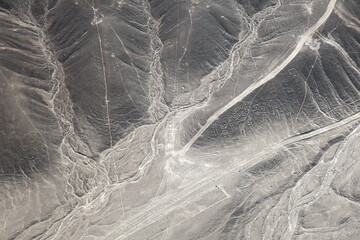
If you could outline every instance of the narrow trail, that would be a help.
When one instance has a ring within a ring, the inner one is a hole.
[[[274,78],[278,74],[295,58],[309,38],[322,26],[329,17],[333,10],[337,1],[338,0],[330,0],[325,13],[323,15],[304,35],[302,35],[298,43],[294,49],[288,57],[277,67],[266,76],[260,80],[254,83],[223,107],[217,111],[206,121],[205,125],[201,127],[199,131],[195,134],[185,146],[177,152],[181,155],[185,154],[188,150],[193,144],[206,130],[217,118],[236,104],[242,100],[247,96],[260,87]]]
[[[198,182],[193,182],[188,185],[182,186],[182,190],[172,195],[166,196],[161,199],[157,197],[157,202],[153,202],[151,207],[140,213],[127,218],[125,222],[123,222],[124,226],[132,226],[128,229],[124,228],[119,229],[124,235],[128,236],[160,220],[164,216],[174,211],[185,204],[189,204],[197,198],[202,196],[211,190],[211,186],[217,181],[224,182],[233,176],[232,172],[236,169],[245,165],[253,166],[263,159],[264,156],[268,156],[272,153],[276,152],[280,149],[300,141],[305,140],[341,127],[360,120],[360,112],[359,112],[344,119],[319,129],[301,135],[290,137],[271,146],[266,148],[259,152],[245,156],[243,156],[242,160],[229,165],[222,171],[209,174]],[[113,231],[111,236],[118,234],[120,232]]]
[[[104,58],[102,43],[102,40],[100,32],[98,25],[98,22],[95,22],[98,38],[99,44],[99,48],[101,57],[102,67],[102,71],[104,86],[104,94],[106,110],[106,117],[109,135],[110,146],[112,147],[113,145],[113,141],[111,128],[109,111],[109,107],[108,90],[107,78],[105,65]],[[94,19],[96,19],[98,14],[97,11],[94,6],[94,1],[92,6],[94,14]]]
[[[320,199],[331,188],[331,184],[335,178],[338,173],[340,173],[346,163],[347,159],[346,157],[348,145],[351,145],[352,142],[359,137],[360,133],[359,132],[360,126],[358,126],[350,133],[340,145],[337,149],[336,153],[332,160],[327,163],[320,166],[318,165],[316,166],[298,181],[296,185],[292,188],[287,207],[288,215],[288,227],[282,239],[291,239],[295,233],[296,227],[298,224],[300,211],[305,207],[311,205]],[[304,189],[312,183],[315,182],[318,177],[320,172],[325,172],[321,177],[321,184],[315,189],[310,192],[304,193]]]
[[[196,183],[192,183],[189,190],[181,192],[171,196],[167,196],[161,201],[154,202],[154,204],[147,212],[125,219],[125,213],[122,200],[121,198],[122,212],[122,220],[126,223],[133,223],[134,227],[126,230],[128,234],[134,233],[147,225],[142,222],[144,217],[151,218],[151,221],[156,221],[162,217],[162,214],[167,214],[182,205],[193,201],[194,197],[205,194],[210,191],[208,185],[211,180],[215,179],[223,181],[231,176],[230,172],[234,169],[245,164],[249,163],[253,164],[254,159],[270,152],[275,148],[281,147],[287,144],[314,136],[341,126],[352,121],[360,119],[360,112],[346,119],[340,121],[336,123],[303,135],[292,137],[277,144],[271,148],[261,152],[255,156],[245,156],[243,161],[229,166],[220,173],[214,174]],[[226,105],[213,114],[190,141],[177,153],[184,154],[210,125],[222,114],[247,96],[256,89],[272,79],[290,63],[297,55],[305,43],[329,17],[335,6],[336,0],[331,0],[324,15],[302,36],[292,53],[276,68],[267,76],[255,83],[249,86],[246,90],[236,97]],[[157,36],[158,32],[156,22],[152,21],[154,33],[152,31],[154,43],[153,42],[154,57],[156,64],[151,66],[153,82],[157,81],[157,88],[153,90],[155,93],[150,95],[153,99],[155,108],[156,103],[161,103],[161,94],[163,90],[162,83],[157,80],[162,78],[162,74],[159,55],[163,47]],[[151,141],[152,154],[146,158],[139,168],[137,173],[133,177],[122,183],[109,185],[108,189],[104,190],[98,199],[122,185],[139,181],[145,172],[146,166],[150,164],[157,154],[156,136],[166,122],[169,116],[169,112],[162,120],[158,122],[153,134]],[[71,146],[66,139],[74,133],[73,127],[72,123],[64,119],[59,119],[65,122],[70,128],[66,134],[61,145],[67,148],[71,151]],[[107,112],[107,116],[110,138],[111,148],[116,147],[112,145],[111,128],[110,128],[108,100],[106,92],[105,97]],[[62,95],[60,88],[65,88],[63,82],[59,82],[58,86],[55,90],[53,97],[53,101]],[[95,201],[89,202],[84,206],[80,206],[74,210],[74,212],[81,211],[89,207],[95,206],[99,203]],[[67,229],[66,221],[70,220],[74,214],[71,214],[62,220],[59,230],[63,230]],[[105,88],[107,90],[105,67],[103,62],[103,69]],[[63,75],[63,70],[60,65],[56,68],[58,74]],[[101,49],[101,39],[98,26],[96,25]],[[63,118],[63,113],[55,113],[59,118]],[[115,229],[111,234],[117,233],[123,229]],[[54,66],[60,63],[54,62]],[[178,201],[179,205],[173,203]],[[103,56],[101,51],[102,59],[104,61]],[[233,57],[231,62],[233,64]]]

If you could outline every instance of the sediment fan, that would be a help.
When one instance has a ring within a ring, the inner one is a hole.
[[[360,220],[360,151],[360,2],[355,0],[63,0],[0,0],[0,239],[101,239],[112,240],[169,239],[173,240],[207,239],[284,239],[358,239]]]

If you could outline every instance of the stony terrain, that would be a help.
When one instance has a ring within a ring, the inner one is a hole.
[[[355,0],[65,0],[0,0],[0,240],[36,239],[73,240],[79,239],[134,240],[157,239],[182,240],[261,240],[358,240],[360,232],[360,2]]]

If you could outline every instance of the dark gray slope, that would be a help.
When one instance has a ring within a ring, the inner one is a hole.
[[[359,235],[360,127],[360,2],[354,0],[138,0],[0,0],[0,239],[105,239],[169,239],[173,240],[206,239],[344,239],[357,240]]]
[[[0,151],[0,166],[1,178],[10,178],[20,176],[30,176],[51,166],[59,158],[58,147],[62,138],[51,100],[56,84],[54,72],[56,67],[50,60],[51,56],[46,52],[48,47],[44,41],[41,31],[32,23],[30,13],[25,8],[21,20],[15,15],[6,11],[0,12],[1,23],[0,34],[0,76],[1,86],[0,93],[1,125],[0,132],[1,136]],[[10,10],[10,4],[3,3],[2,6]]]
[[[211,1],[167,0],[150,0],[151,12],[155,19],[159,21],[159,37],[164,44],[164,48],[161,55],[161,62],[164,70],[165,98],[170,105],[176,96],[192,91],[201,84],[201,78],[208,74],[228,57],[230,50],[234,44],[242,38],[250,33],[250,26],[246,14],[240,10],[239,6],[233,0],[217,1]]]
[[[245,10],[250,16],[270,6],[271,6],[275,5],[277,1],[275,0],[252,0],[254,1],[248,0],[237,0],[238,3],[242,5]]]
[[[201,145],[212,142],[217,145],[223,140],[228,143],[233,142],[233,138],[237,139],[238,144],[247,140],[247,136],[267,133],[271,135],[280,131],[290,135],[299,134],[321,128],[359,112],[360,102],[360,74],[337,49],[321,40],[319,36],[316,40],[320,44],[320,48],[314,51],[308,47],[301,53],[282,71],[271,81],[252,93],[243,100],[235,105],[219,117],[204,133],[197,143]]]
[[[66,85],[69,91],[75,113],[74,120],[76,133],[88,144],[95,155],[116,143],[120,139],[124,137],[128,132],[142,124],[149,122],[147,111],[150,105],[149,90],[149,76],[151,55],[153,51],[150,45],[150,30],[147,24],[149,16],[144,4],[128,1],[121,8],[112,4],[101,1],[93,3],[81,0],[77,5],[74,1],[61,1],[48,12],[46,29],[55,52],[64,68]]]
[[[61,128],[64,134],[69,136],[69,128],[73,137],[77,139],[74,148],[82,154],[95,158],[104,150],[110,147],[141,125],[150,123],[162,117],[161,112],[154,112],[162,106],[162,98],[154,85],[162,83],[156,83],[150,69],[158,66],[151,65],[159,48],[156,44],[154,24],[147,3],[134,1],[121,4],[101,1],[96,2],[86,1],[31,1],[1,1],[2,35],[1,63],[2,98],[2,117],[4,137],[2,149],[4,174],[32,172],[34,168],[45,169],[51,161],[59,161],[59,155],[54,159],[54,154],[58,153],[61,141]],[[28,167],[34,163],[27,163],[26,153],[32,161],[38,161],[35,167]],[[26,143],[22,146],[23,137]],[[153,81],[150,87],[149,81]]]

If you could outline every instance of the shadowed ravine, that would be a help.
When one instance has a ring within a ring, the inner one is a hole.
[[[232,0],[122,0],[118,1],[82,0],[0,0],[0,239],[70,239],[101,239],[112,240],[167,239],[171,240],[264,239],[300,240],[307,239],[358,239],[360,222],[359,128],[360,118],[360,4],[354,0],[258,0],[254,1]]]

